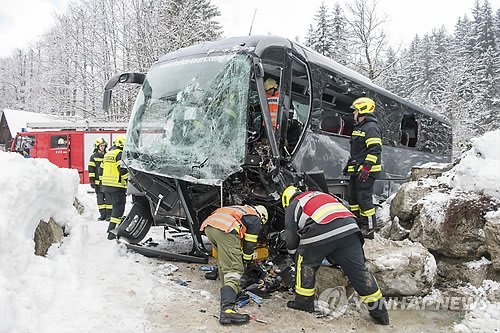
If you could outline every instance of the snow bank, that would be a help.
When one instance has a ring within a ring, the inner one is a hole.
[[[487,132],[487,133],[480,137],[471,139],[472,147],[462,157],[459,164],[454,167],[443,175],[440,180],[452,187],[467,191],[481,192],[500,199],[500,184],[498,178],[498,173],[500,161],[500,130]]]
[[[45,159],[26,159],[18,154],[0,152],[0,190],[2,198],[0,202],[0,291],[0,313],[2,313],[0,324],[0,331],[4,332],[2,325],[7,328],[16,321],[16,305],[28,306],[28,302],[34,305],[28,296],[24,297],[15,292],[17,285],[22,285],[26,283],[25,277],[27,273],[34,274],[34,269],[43,258],[35,257],[34,252],[34,232],[41,219],[48,221],[51,216],[62,226],[70,221],[76,212],[72,205],[78,189],[79,178],[76,170],[60,169]],[[40,288],[39,295],[50,291]],[[42,275],[48,272],[43,271],[35,272]]]
[[[480,298],[479,306],[467,313],[463,321],[455,325],[453,329],[456,333],[489,332],[496,332],[500,326],[500,303],[492,303],[487,299],[496,293],[500,292],[500,284],[497,282],[489,280],[485,280],[479,288],[476,288],[470,285],[466,287],[470,293]]]
[[[52,332],[120,332],[120,325],[130,331],[143,331],[146,320],[145,310],[151,299],[152,282],[151,273],[141,265],[133,264],[145,259],[127,251],[122,247],[106,239],[106,223],[96,222],[97,211],[94,194],[89,197],[86,185],[79,186],[79,178],[76,170],[60,169],[45,159],[25,159],[17,154],[0,152],[0,198],[0,296],[0,332]],[[51,217],[71,231],[69,237],[65,237],[63,243],[51,247],[46,257],[35,256],[33,236],[40,219],[47,220]],[[87,208],[84,216],[80,216],[72,205],[75,197],[82,197]]]

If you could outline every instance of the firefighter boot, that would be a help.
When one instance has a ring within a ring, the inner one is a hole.
[[[249,322],[250,318],[249,314],[243,314],[237,313],[234,309],[237,297],[237,294],[230,286],[226,285],[220,289],[221,299],[221,309],[220,313],[219,322],[224,325],[231,324],[244,324]]]
[[[113,234],[109,232],[114,229],[116,229],[114,228],[118,225],[116,223],[110,222],[108,226],[107,231],[108,234],[107,239],[110,240],[116,239],[116,236]]]
[[[290,308],[297,310],[308,312],[314,312],[314,296],[310,296],[308,297],[300,295],[295,295],[295,300],[287,302],[287,307]]]
[[[214,269],[206,273],[205,274],[205,278],[211,280],[216,280],[218,276],[218,268],[216,267],[214,267]]]
[[[112,210],[110,209],[106,209],[105,215],[105,219],[106,221],[110,221],[111,217],[111,214]]]
[[[385,301],[383,298],[379,300],[374,302],[367,303],[370,315],[375,321],[377,324],[382,325],[389,325],[390,323],[388,314]]]
[[[100,218],[99,216],[98,221],[102,221],[106,220],[106,209],[102,208],[100,210],[99,208]]]
[[[357,218],[359,228],[360,228],[362,234],[365,239],[374,239],[374,235],[376,227],[376,219],[375,215],[373,215],[368,217],[366,216],[361,216],[358,220]]]

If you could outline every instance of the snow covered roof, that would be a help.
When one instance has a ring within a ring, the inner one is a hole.
[[[23,128],[27,129],[27,123],[32,122],[57,123],[58,117],[46,114],[18,110],[6,109],[2,109],[3,113],[5,117],[10,133],[13,138],[17,132],[21,132]]]

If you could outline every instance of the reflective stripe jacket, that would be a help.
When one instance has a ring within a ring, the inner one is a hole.
[[[272,95],[266,93],[266,98],[268,103],[268,107],[270,112],[271,117],[272,125],[275,129],[277,126],[277,120],[279,101],[279,92],[277,91]]]
[[[103,160],[104,155],[105,154],[97,150],[91,156],[89,160],[88,167],[88,171],[89,181],[91,184],[94,183],[97,185],[100,185],[100,175],[101,173],[100,166]]]
[[[253,259],[253,254],[262,225],[258,213],[253,207],[245,205],[246,206],[231,206],[218,208],[202,223],[200,230],[202,231],[209,225],[228,233],[236,234],[243,242],[243,259],[247,261]]]
[[[365,115],[365,119],[354,127],[351,138],[350,158],[347,165],[347,174],[355,174],[360,171],[363,166],[370,168],[370,172],[376,175],[382,170],[381,161],[382,146],[381,131],[376,118],[370,114]]]
[[[285,210],[285,229],[284,234],[288,250],[292,251],[300,247],[316,246],[328,242],[332,240],[341,238],[359,231],[354,215],[334,197],[328,194],[320,192],[305,192],[296,197]]]
[[[119,188],[127,188],[128,173],[127,169],[122,166],[122,148],[112,147],[110,151],[105,154],[102,162],[100,166],[102,171],[101,174],[101,185],[104,186]]]

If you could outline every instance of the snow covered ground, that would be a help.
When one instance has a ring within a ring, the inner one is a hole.
[[[109,332],[222,331],[244,331],[250,328],[229,328],[220,326],[212,315],[218,312],[218,284],[204,279],[198,265],[175,263],[179,270],[172,275],[172,263],[150,259],[128,251],[121,245],[106,239],[106,223],[98,222],[95,196],[88,185],[79,185],[77,171],[60,169],[43,159],[25,159],[17,154],[0,152],[0,264],[0,333],[20,332],[54,333],[63,332]],[[380,332],[388,330],[370,322],[366,314],[346,316],[333,320],[315,318],[312,314],[300,313],[286,308],[285,303],[293,295],[281,293],[268,300],[263,307],[252,306],[244,309],[270,322],[266,324],[251,322],[251,330],[261,332],[328,330]],[[391,311],[392,331],[418,332],[422,331],[491,332],[500,327],[500,306],[488,303],[486,307],[466,313],[464,321],[457,312]],[[496,173],[500,164],[500,144],[500,131],[495,131],[475,140],[473,150],[447,176],[449,181],[465,190],[480,190],[500,198],[499,183]],[[40,219],[47,220],[51,216],[70,233],[61,244],[52,245],[46,257],[35,256],[33,236]],[[86,208],[83,215],[79,215],[72,205],[75,195]],[[499,290],[498,283],[488,282],[489,292]],[[181,286],[179,282],[186,281],[189,286]]]

